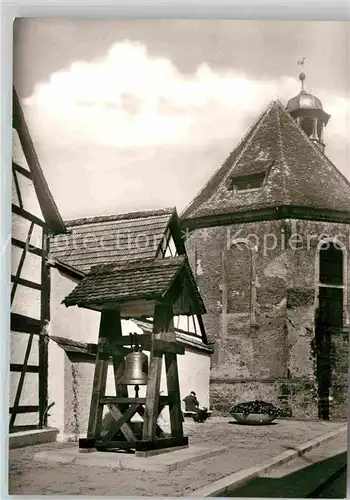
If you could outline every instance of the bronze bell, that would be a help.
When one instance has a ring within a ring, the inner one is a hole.
[[[148,359],[146,355],[139,350],[135,351],[128,354],[125,358],[125,365],[124,374],[119,384],[128,385],[147,385],[148,377]]]

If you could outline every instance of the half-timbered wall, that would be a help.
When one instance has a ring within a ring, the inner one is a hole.
[[[12,288],[11,293],[11,347],[10,370],[10,432],[29,427],[40,427],[46,423],[45,412],[47,405],[47,345],[45,338],[42,334],[45,320],[49,320],[49,271],[46,265],[48,233],[34,187],[32,176],[22,149],[21,142],[17,132],[13,128],[12,231],[11,273]]]

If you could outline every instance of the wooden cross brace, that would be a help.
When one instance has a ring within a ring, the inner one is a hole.
[[[115,310],[102,311],[91,401],[87,439],[80,439],[79,447],[110,447],[131,448],[139,443],[157,447],[163,446],[158,442],[163,441],[164,447],[182,445],[185,439],[183,435],[183,426],[177,365],[176,349],[159,350],[163,345],[156,340],[152,344],[148,380],[145,398],[129,398],[126,385],[119,384],[124,372],[124,357],[120,349],[113,349],[113,341],[119,340],[122,335],[121,329],[120,314]],[[172,330],[172,307],[164,306],[155,306],[153,336]],[[112,349],[112,355],[116,392],[116,397],[105,395],[109,357],[108,353]],[[160,413],[166,405],[169,405],[171,432],[171,438],[167,437],[157,422]],[[106,434],[102,432],[103,405],[107,405],[115,421],[106,430]],[[168,392],[168,396],[160,396],[160,388],[163,354],[165,359]],[[143,419],[141,440],[132,428],[131,420],[137,412]],[[120,431],[124,437],[126,441],[112,441]]]

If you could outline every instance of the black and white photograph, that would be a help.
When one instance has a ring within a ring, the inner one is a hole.
[[[350,285],[350,24],[345,21],[286,21],[195,19],[16,18],[13,31],[11,295],[8,423],[9,451],[8,482],[10,495],[76,495],[130,497],[346,498]]]

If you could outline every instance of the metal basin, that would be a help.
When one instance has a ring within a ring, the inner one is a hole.
[[[273,416],[271,416],[267,414],[249,413],[250,414],[236,413],[231,413],[232,417],[238,422],[242,424],[249,425],[265,425],[270,423],[276,418]]]

